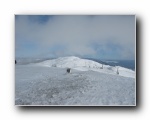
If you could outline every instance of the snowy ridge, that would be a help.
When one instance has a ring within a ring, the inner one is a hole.
[[[81,67],[85,67],[89,68],[91,67],[93,68],[100,67],[103,65],[97,62],[92,61],[92,60],[83,59],[76,57],[72,56],[70,57],[61,57],[57,59],[49,60],[39,63],[39,65],[42,65],[52,67],[60,67],[65,68],[69,67],[72,68]]]
[[[15,65],[15,76],[16,74],[15,81],[15,104],[18,105],[101,105],[112,105],[116,106],[121,105],[125,105],[136,106],[136,101],[135,84],[136,82],[134,77],[136,72],[119,66],[115,67],[107,65],[103,65],[102,69],[102,64],[95,62],[91,60],[83,59],[76,57],[72,56],[70,57],[61,57],[57,59],[43,61],[43,62],[24,65]],[[70,75],[66,73],[66,68],[70,67],[72,71]],[[119,74],[116,73],[118,67],[119,69]]]
[[[135,78],[135,71],[122,67],[118,66],[115,67],[107,65],[103,65],[97,62],[90,60],[86,59],[82,59],[78,57],[72,56],[68,57],[61,57],[56,59],[43,61],[43,62],[38,63],[34,64],[37,65],[49,67],[67,68],[75,69],[81,71],[87,71],[91,70],[93,71],[105,73],[117,75],[116,74],[118,68],[119,74],[120,76],[129,77]]]

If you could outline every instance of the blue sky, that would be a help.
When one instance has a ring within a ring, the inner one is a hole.
[[[135,15],[28,15],[15,15],[15,52],[16,57],[33,57],[40,58],[53,57],[68,56],[73,55],[83,57],[89,57],[103,59],[121,59],[135,60]]]

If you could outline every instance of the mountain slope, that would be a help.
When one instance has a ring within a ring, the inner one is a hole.
[[[65,69],[66,68],[50,67],[27,65],[18,65],[14,68],[16,69],[15,75],[16,73],[15,92],[15,104],[18,105],[109,105],[113,106],[120,105],[130,105],[132,106],[136,104],[135,101],[135,80],[132,78],[109,74],[92,71],[81,71],[75,70],[73,69],[71,74],[66,74]]]
[[[120,77],[121,76],[130,77],[135,78],[135,71],[122,67],[118,66],[114,67],[115,66],[104,65],[100,63],[90,60],[86,59],[82,59],[74,56],[69,56],[71,57],[62,57],[55,59],[51,60],[47,60],[43,62],[37,63],[35,64],[37,65],[49,67],[67,68],[75,69],[81,71],[88,71],[90,70],[98,72],[112,74],[116,75],[117,73],[117,68],[119,72]]]

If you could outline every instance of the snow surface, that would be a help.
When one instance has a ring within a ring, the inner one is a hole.
[[[50,67],[55,67],[64,68],[68,68],[66,67],[82,71],[86,71],[90,70],[100,72],[111,74],[116,74],[117,70],[117,67],[119,71],[119,75],[127,77],[130,77],[135,78],[135,71],[122,67],[118,66],[115,67],[107,65],[103,65],[103,70],[102,68],[102,64],[99,63],[91,60],[83,59],[73,56],[69,57],[61,57],[57,59],[49,60],[39,63],[35,64],[38,65]]]
[[[72,56],[70,57],[62,57],[57,59],[49,60],[43,62],[25,65],[16,65],[15,70],[16,70],[15,74],[16,78],[15,85],[15,104],[18,105],[112,105],[135,105],[135,72],[131,70],[118,66],[119,70],[119,74],[120,75],[116,74],[117,67],[107,66],[109,65],[104,65],[102,70],[102,64],[90,60],[82,59]],[[68,67],[72,69],[71,74],[65,72]]]

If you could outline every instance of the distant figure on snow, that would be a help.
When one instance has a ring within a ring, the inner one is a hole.
[[[67,73],[71,73],[71,68],[67,68]]]
[[[117,72],[116,72],[119,76],[119,69],[118,71],[119,68],[117,66]]]
[[[103,69],[103,63],[102,66],[101,65],[100,69]]]
[[[15,59],[15,64],[17,64],[17,61]]]

